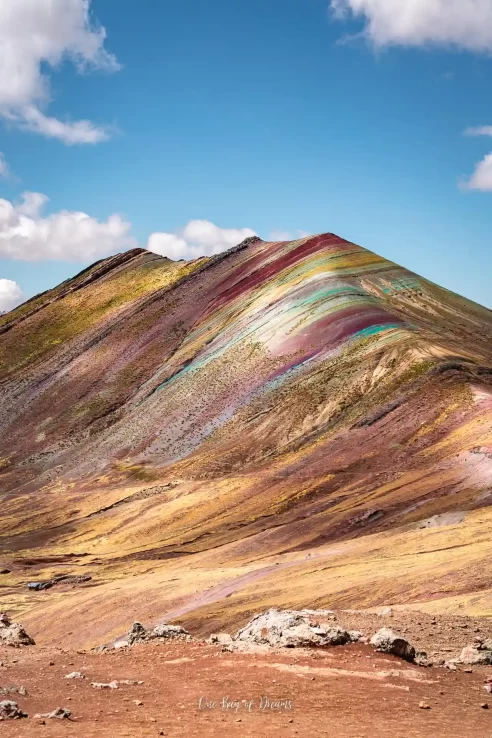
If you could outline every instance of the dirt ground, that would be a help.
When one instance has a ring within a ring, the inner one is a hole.
[[[131,648],[97,652],[71,651],[49,648],[0,649],[0,687],[24,687],[27,693],[1,696],[16,701],[30,718],[0,723],[0,735],[15,738],[30,736],[81,738],[143,738],[158,736],[215,736],[264,738],[327,736],[334,738],[412,738],[418,736],[492,738],[492,697],[483,690],[484,680],[492,674],[490,667],[459,667],[458,671],[418,667],[375,652],[372,647],[360,644],[319,650],[288,649],[252,654],[223,652],[220,647],[198,642],[172,641],[137,645]],[[72,711],[71,719],[34,719],[34,714],[48,712],[60,706]],[[108,683],[114,680],[141,680],[143,684],[119,684],[117,689],[95,689],[90,682]],[[84,679],[65,679],[65,675],[76,670],[86,675]],[[424,701],[430,709],[419,707]]]

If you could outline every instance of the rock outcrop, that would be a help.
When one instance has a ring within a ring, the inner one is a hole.
[[[19,623],[11,622],[10,618],[4,613],[0,613],[0,641],[3,645],[7,645],[15,647],[35,645],[34,639],[30,636],[27,633]]]
[[[277,647],[318,647],[342,645],[360,639],[361,633],[352,633],[337,625],[334,613],[330,611],[319,611],[305,610],[299,611],[270,609],[266,613],[258,614],[243,628],[235,634],[234,641],[246,641],[253,644]]]
[[[156,626],[152,629],[146,629],[140,622],[135,622],[129,632],[125,640],[117,642],[117,646],[128,645],[132,645],[139,642],[146,642],[152,640],[159,639],[164,640],[176,638],[182,638],[190,640],[191,636],[185,629],[180,626],[163,623]]]

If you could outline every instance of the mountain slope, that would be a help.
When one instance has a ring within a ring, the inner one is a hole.
[[[149,617],[186,610],[204,624],[213,614],[219,621],[280,597],[287,604],[338,600],[346,604],[434,601],[458,597],[462,606],[488,613],[491,587],[482,540],[492,500],[492,313],[330,233],[285,244],[251,239],[217,258],[175,263],[140,250],[107,259],[0,319],[0,483],[4,498],[0,543],[6,562],[15,562],[6,593],[36,624],[58,613],[58,623],[71,620],[83,600],[96,617],[111,601],[115,619],[99,635],[122,626],[131,591],[145,593],[141,602]],[[82,564],[94,574],[95,587],[69,593],[75,610],[64,614],[57,609],[68,600],[53,589],[43,607],[22,589],[26,559],[44,576],[66,565],[70,553],[72,570]],[[362,561],[373,567],[373,550],[400,550],[413,541],[407,556],[417,556],[412,587],[402,585],[397,560],[385,568],[389,587],[377,588],[369,572],[361,578]],[[415,548],[437,539],[463,535],[463,547],[438,559],[432,590]],[[337,583],[317,575],[306,558],[340,555],[347,557],[347,575]],[[174,579],[173,592],[162,595],[162,582]],[[476,575],[465,574],[471,562],[480,565]]]

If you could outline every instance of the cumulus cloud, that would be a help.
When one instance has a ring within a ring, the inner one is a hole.
[[[470,178],[462,183],[462,189],[476,190],[486,192],[492,192],[492,152],[483,158],[476,166],[474,172]]]
[[[7,312],[11,310],[18,305],[22,301],[23,295],[19,285],[14,281],[8,279],[0,278],[0,313]]]
[[[0,198],[0,257],[25,261],[60,260],[79,262],[93,261],[116,252],[137,246],[136,240],[130,235],[131,224],[115,213],[106,220],[102,222],[82,212],[70,211],[63,211],[43,217],[41,210],[49,198],[40,193],[25,192],[18,204]]]
[[[119,66],[114,56],[105,50],[106,32],[104,28],[92,22],[90,16],[90,0],[1,0],[0,5],[0,115],[21,127],[43,135],[61,140],[67,144],[94,143],[105,140],[108,136],[108,130],[85,120],[69,122],[49,117],[42,111],[50,102],[50,81],[45,70],[52,70],[65,61],[71,61],[80,73],[93,69],[116,71]]]
[[[477,190],[487,192],[492,191],[492,152],[483,158],[476,166],[474,172],[470,178],[461,182],[460,185],[462,189]],[[492,137],[492,126],[485,125],[481,126],[467,128],[464,133],[467,136],[485,136]]]
[[[192,220],[183,228],[174,233],[158,232],[152,233],[148,240],[147,249],[151,251],[174,260],[190,260],[205,256],[217,254],[238,244],[248,237],[256,235],[255,231],[248,228],[236,229],[223,229],[206,220]]]
[[[411,46],[436,45],[456,47],[475,52],[492,52],[492,0],[330,0],[330,6],[336,17],[342,19],[353,17],[362,19],[365,23],[364,33],[376,47],[396,45]]]

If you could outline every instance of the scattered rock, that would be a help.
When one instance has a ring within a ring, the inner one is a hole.
[[[378,651],[392,654],[410,662],[414,661],[416,656],[416,652],[413,646],[403,638],[394,633],[391,629],[386,628],[382,628],[371,638],[370,642]]]
[[[91,686],[96,689],[118,689],[118,681],[114,680],[108,683],[93,682],[92,681]]]
[[[18,687],[11,685],[13,686],[9,686],[0,688],[0,695],[20,694],[22,696],[26,696],[28,693],[24,686]]]
[[[66,708],[61,708],[59,707],[48,713],[38,713],[34,715],[34,719],[41,719],[45,718],[52,719],[69,719],[71,715],[71,711]]]
[[[65,675],[64,679],[83,679],[85,678],[83,674],[81,672],[75,671]]]
[[[420,651],[416,653],[414,660],[415,664],[422,667],[433,667],[433,661],[428,657],[426,652]]]
[[[387,607],[382,607],[377,610],[376,609],[376,614],[380,616],[386,616],[391,615],[393,611],[391,607],[385,606]]]
[[[34,640],[30,637],[19,623],[11,622],[10,618],[4,613],[0,613],[0,640],[5,645],[16,647],[22,646],[35,645]]]
[[[231,643],[233,639],[231,635],[226,633],[219,633],[217,634],[211,634],[209,638],[207,639],[207,643],[212,644],[217,644],[222,645],[226,644]]]
[[[479,639],[475,639],[474,645],[465,646],[460,655],[459,661],[464,664],[478,664],[487,665],[492,664],[492,641],[482,641]]]
[[[352,641],[351,633],[342,628],[334,625],[332,611],[319,611],[305,610],[299,611],[270,609],[266,613],[258,614],[243,628],[234,636],[234,641],[245,641],[255,644],[264,644],[276,647],[306,647],[343,645]],[[353,635],[355,640],[359,640],[362,635],[358,632]]]
[[[486,703],[481,703],[480,707],[483,709],[489,709],[488,703],[484,702]]]
[[[124,680],[118,680],[118,685],[128,685],[130,686],[141,685],[145,683],[141,680],[131,680],[128,679]]]
[[[77,584],[89,581],[93,578],[89,575],[61,575],[48,580],[36,581],[27,583],[27,588],[32,591],[40,591],[49,589],[58,584]]]
[[[0,720],[15,719],[26,718],[29,716],[18,708],[17,703],[9,700],[0,701]]]
[[[350,641],[355,643],[356,642],[360,642],[366,640],[364,635],[362,632],[358,631],[348,631],[350,637]]]
[[[28,582],[27,584],[27,588],[32,591],[40,591],[48,589],[52,587],[53,585],[51,581],[47,580],[48,581],[32,582]]]
[[[423,701],[422,700],[419,704],[419,708],[422,709],[427,709],[425,710],[431,709],[429,704],[427,702]]]

